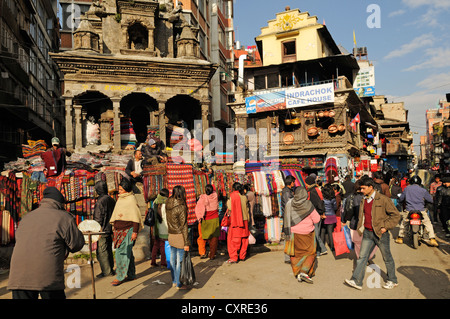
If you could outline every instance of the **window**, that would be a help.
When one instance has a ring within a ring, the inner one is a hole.
[[[265,75],[255,75],[254,78],[254,89],[257,90],[266,89],[266,82]]]
[[[198,5],[199,11],[204,17],[205,15],[205,5],[204,1],[206,0],[198,0]]]
[[[296,41],[294,40],[287,40],[289,41],[282,42],[282,61],[283,63],[287,62],[291,62],[296,61]]]
[[[148,32],[146,28],[141,24],[140,23],[136,23],[130,27],[128,31],[129,39],[129,48],[135,50],[144,50],[148,48]]]
[[[267,88],[271,88],[280,87],[279,78],[279,77],[278,73],[272,73],[267,75]]]

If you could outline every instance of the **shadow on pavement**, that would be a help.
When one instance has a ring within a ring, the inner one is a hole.
[[[449,280],[448,275],[443,272],[442,271],[427,267],[413,266],[402,266],[396,269],[398,272],[406,277],[413,282],[423,296],[428,299],[450,299],[450,284]]]

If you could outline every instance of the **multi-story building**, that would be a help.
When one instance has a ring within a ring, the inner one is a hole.
[[[401,173],[407,173],[412,163],[413,155],[411,146],[413,142],[413,137],[409,127],[408,116],[408,111],[404,106],[404,102],[390,103],[387,100],[385,96],[378,95],[373,97],[373,102],[371,102],[377,115],[376,118],[378,124],[380,128],[379,133],[382,138],[380,142],[381,154],[384,159]]]
[[[145,141],[150,131],[159,136],[167,146],[171,146],[173,133],[180,129],[194,130],[195,120],[199,120],[204,130],[211,125],[211,108],[210,81],[218,66],[205,59],[206,51],[204,51],[198,36],[200,27],[187,18],[180,1],[175,8],[168,3],[144,0],[94,2],[81,18],[81,22],[73,34],[74,48],[52,55],[64,75],[64,96],[66,108],[66,140],[68,148],[78,150],[94,145],[111,146],[116,153]],[[94,123],[100,126],[100,137],[91,145],[87,139],[87,126]]]
[[[370,151],[363,142],[367,133],[366,128],[377,128],[376,123],[372,115],[353,89],[353,83],[359,70],[358,62],[353,55],[342,53],[325,25],[318,23],[316,17],[296,9],[286,8],[285,12],[277,13],[275,19],[268,21],[268,26],[261,28],[261,34],[255,38],[258,54],[251,49],[237,51],[241,56],[236,56],[238,68],[238,80],[240,84],[235,95],[236,101],[229,104],[236,116],[235,126],[244,130],[255,127],[257,132],[266,129],[269,140],[266,147],[270,150],[272,146],[278,149],[278,154],[281,159],[296,159],[301,162],[307,162],[310,169],[332,180],[338,173],[341,177],[357,166],[364,157],[364,169],[369,168]],[[326,166],[329,158],[336,161],[340,171],[327,171]],[[279,128],[279,138],[271,137],[274,128]],[[246,63],[244,59],[250,57],[250,61]],[[247,146],[252,147],[250,141]]]
[[[444,158],[443,140],[444,124],[446,121],[450,119],[450,101],[444,100],[440,100],[437,107],[433,109],[428,109],[426,112],[426,141],[427,139],[426,157],[429,161],[429,166],[437,168],[441,162]]]
[[[200,58],[218,65],[219,69],[211,79],[209,92],[211,103],[210,109],[211,125],[223,129],[230,126],[231,118],[231,113],[227,105],[232,97],[231,93],[234,89],[233,78],[233,47],[234,39],[233,16],[234,9],[232,0],[159,0],[157,11],[160,17],[175,9],[182,2],[182,13],[186,22],[198,30],[197,36],[200,48]],[[92,0],[60,0],[61,6],[61,50],[70,50],[73,46],[73,39],[72,35],[78,27],[82,16],[89,10]],[[160,56],[164,57],[167,52],[162,51]]]
[[[60,136],[63,129],[63,114],[61,106],[58,69],[51,59],[49,53],[59,50],[59,29],[57,17],[57,0],[6,0],[0,2],[0,41],[1,45],[0,62],[0,147],[2,151],[0,162],[10,161],[22,156],[21,144],[27,144],[27,140],[33,140],[44,139],[49,145],[52,136]]]

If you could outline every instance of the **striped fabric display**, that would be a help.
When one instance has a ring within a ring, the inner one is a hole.
[[[170,195],[172,195],[172,191],[174,186],[180,185],[184,187],[186,191],[186,199],[188,210],[188,218],[187,216],[188,225],[193,225],[197,221],[195,213],[196,200],[196,196],[193,175],[193,171],[192,164],[183,164],[167,163],[167,184],[169,191]]]

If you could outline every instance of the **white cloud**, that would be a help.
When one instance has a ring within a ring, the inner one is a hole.
[[[415,51],[420,48],[427,46],[429,46],[434,43],[434,38],[432,34],[425,34],[420,36],[413,39],[410,43],[404,44],[398,49],[392,51],[386,55],[384,59],[389,59],[394,58],[401,57]]]
[[[425,61],[421,63],[412,66],[408,68],[402,71],[414,71],[418,70],[423,69],[441,68],[450,67],[450,48],[430,48],[425,50]]]
[[[450,0],[402,0],[403,4],[407,5],[409,7],[413,8],[417,8],[423,6],[430,6],[434,8],[443,9],[449,9],[450,7]]]
[[[406,11],[402,9],[396,11],[394,11],[388,14],[390,15],[387,16],[392,17],[403,15]]]
[[[438,73],[440,74],[435,74],[431,75],[418,83],[417,84],[418,87],[432,91],[434,90],[441,89],[444,87],[448,87],[450,92],[450,73]]]

